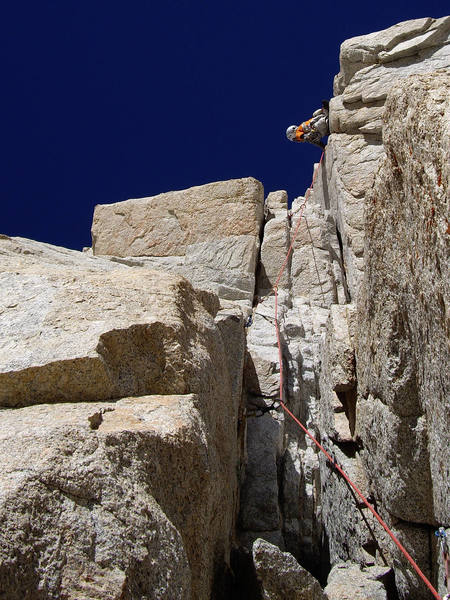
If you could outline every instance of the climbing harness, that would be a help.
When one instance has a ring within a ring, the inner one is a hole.
[[[284,383],[283,362],[280,329],[278,313],[278,286],[292,252],[300,227],[302,220],[303,213],[324,157],[323,151],[318,166],[314,174],[312,182],[305,195],[305,199],[298,212],[298,222],[289,248],[287,254],[271,292],[273,292],[275,297],[275,316],[274,323],[277,341],[279,364],[279,385],[280,395],[279,404],[283,410],[303,431],[326,457],[327,459],[351,487],[364,504],[370,511],[389,536],[406,558],[419,576],[431,592],[436,600],[443,600],[436,590],[404,547],[396,537],[388,526],[372,506],[367,499],[331,455],[317,440],[292,412],[288,409],[284,402],[283,395]]]
[[[440,553],[441,553],[444,565],[444,584],[447,588],[447,591],[450,592],[449,569],[449,552],[448,537],[446,531],[444,527],[440,527],[435,533],[439,540],[440,548]],[[448,593],[444,598],[444,600],[450,596]]]

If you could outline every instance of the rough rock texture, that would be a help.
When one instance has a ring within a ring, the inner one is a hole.
[[[450,49],[448,45],[450,33],[450,16],[438,19],[425,18],[399,23],[385,30],[347,40],[342,44],[340,58],[341,71],[336,77],[335,81],[331,127],[333,131],[345,133],[381,134],[383,105],[394,80],[401,79],[415,73],[429,73],[440,69],[447,70],[450,66]]]
[[[261,183],[252,178],[247,178],[209,184],[147,198],[134,199],[108,205],[98,205],[95,209],[92,230],[94,254],[126,258],[126,263],[174,271],[186,277],[197,287],[214,291],[222,298],[241,301],[245,304],[251,304],[254,292],[256,264],[259,246],[259,232],[263,216],[263,188]]]
[[[353,304],[331,306],[326,331],[321,348],[319,429],[321,433],[321,443],[336,460],[366,497],[370,495],[366,476],[361,459],[355,433],[357,386],[354,341],[356,325],[356,312]],[[374,547],[376,526],[369,510],[358,500],[349,486],[345,485],[339,475],[330,465],[324,455],[320,454],[321,504],[321,518],[328,537],[329,553],[331,564],[349,560],[364,564],[371,564],[375,563],[376,543]]]
[[[330,126],[332,134],[329,139],[324,168],[327,174],[322,178],[326,185],[324,202],[331,210],[343,243],[343,254],[348,286],[352,300],[356,300],[364,268],[364,209],[366,192],[371,188],[379,159],[384,154],[381,142],[382,120],[385,100],[394,82],[416,73],[429,73],[437,70],[448,71],[450,67],[450,16],[439,19],[424,18],[400,23],[382,31],[346,40],[341,46],[340,61],[341,69],[335,80],[335,95],[330,104]]]
[[[346,299],[356,301],[364,266],[364,217],[365,195],[372,185],[379,160],[384,153],[380,138],[374,135],[335,133],[329,137],[325,156],[316,185],[316,201],[329,211],[328,218],[334,226],[338,244],[334,243],[336,262],[343,267],[342,273],[335,266],[334,271],[341,278],[345,289]],[[339,303],[346,302],[340,298]]]
[[[306,218],[299,223],[298,214],[305,199],[300,198],[292,205],[292,219],[287,213],[284,192],[268,195],[266,203],[266,215],[252,324],[247,333],[247,354],[244,385],[247,393],[248,435],[248,458],[242,486],[240,528],[240,539],[248,547],[258,536],[269,540],[280,539],[279,545],[300,556],[307,565],[314,564],[320,547],[320,524],[316,518],[318,503],[318,461],[310,443],[299,437],[291,422],[285,420],[280,410],[274,410],[279,396],[279,358],[274,323],[274,296],[270,286],[275,284],[298,225],[298,229],[291,260],[287,261],[278,282],[278,312],[285,367],[288,373],[284,394],[292,410],[309,424],[313,424],[317,389],[317,347],[329,313],[322,305],[337,297],[338,285],[326,259],[331,252],[326,235],[327,226],[323,227],[318,216],[319,208],[312,195],[304,213]],[[272,407],[272,412],[253,419],[257,407],[265,409]],[[301,280],[303,285],[294,290],[294,283]],[[318,263],[322,272],[319,282],[317,278]],[[268,511],[267,506],[273,507],[273,511]],[[312,260],[316,256],[316,265]]]
[[[256,285],[256,295],[261,297],[269,293],[276,282],[282,265],[286,257],[288,251],[290,235],[289,237],[288,204],[287,192],[283,191],[268,193],[265,204],[265,213],[263,242],[261,246],[260,256],[258,266],[258,275]],[[282,289],[288,286],[290,272],[289,265],[278,283]]]
[[[450,446],[442,443],[450,430],[449,389],[447,375],[450,367],[448,341],[449,337],[448,302],[450,289],[449,264],[450,247],[448,226],[450,181],[450,75],[433,74],[412,77],[395,85],[386,104],[384,143],[388,154],[381,164],[374,188],[370,194],[367,212],[367,266],[359,307],[357,352],[360,405],[358,412],[358,431],[369,451],[366,460],[384,504],[391,513],[404,520],[420,523],[445,523],[449,516],[450,478]],[[389,469],[389,481],[382,475]],[[376,347],[367,342],[377,339]]]
[[[329,213],[326,207],[320,204],[321,194],[321,188],[318,180],[308,196],[297,198],[292,205],[291,217],[292,229],[291,237],[295,239],[290,270],[291,274],[291,287],[293,298],[300,302],[325,307],[344,299],[343,280],[341,271],[339,247],[335,224],[329,217]]]
[[[260,410],[271,406],[279,396],[279,375],[278,352],[274,324],[274,298],[271,290],[276,281],[289,246],[289,229],[286,191],[268,194],[265,205],[265,215],[264,232],[256,284],[255,305],[252,315],[252,324],[247,333],[247,351],[244,375],[244,385],[246,393],[247,415],[247,458],[241,491],[241,509],[239,523],[241,543],[249,549],[256,538],[261,537],[283,547],[281,509],[279,501],[279,470],[283,452],[284,422],[283,415],[274,411],[262,415]],[[281,302],[280,311],[285,312],[286,293],[283,288],[289,282],[289,266],[279,281]]]
[[[128,267],[83,254],[28,241],[3,237],[0,241],[2,264],[1,344],[2,352],[2,406],[36,405],[2,410],[1,429],[1,488],[0,587],[5,598],[149,598],[208,598],[220,578],[226,579],[237,506],[237,477],[240,467],[239,423],[244,352],[243,318],[238,309],[219,310],[218,299],[210,293],[195,291],[187,281],[177,276]],[[112,402],[97,402],[131,394],[135,397]],[[83,370],[83,361],[95,363],[93,368]]]
[[[393,79],[404,79],[405,90],[413,84],[409,74],[449,69],[449,47],[446,43],[449,19],[426,19],[400,24],[388,30],[344,43],[337,89],[341,97],[331,100],[332,133],[305,208],[302,196],[293,202],[287,228],[282,192],[268,196],[252,328],[247,333],[246,385],[249,411],[257,402],[267,409],[278,396],[279,369],[273,320],[274,304],[270,288],[274,283],[285,252],[296,234],[293,251],[279,284],[279,316],[286,384],[284,394],[290,408],[326,446],[401,539],[427,575],[437,582],[436,561],[429,556],[437,551],[432,526],[448,519],[448,508],[427,520],[423,503],[414,491],[419,483],[430,509],[431,475],[414,470],[428,454],[426,419],[422,418],[414,428],[388,414],[366,406],[366,400],[360,396],[355,344],[360,325],[356,314],[364,315],[369,328],[374,313],[360,307],[359,296],[369,249],[366,239],[366,206],[370,207],[371,189],[378,180],[378,168],[389,150],[381,136],[381,117]],[[423,598],[429,593],[399,555],[371,515],[321,456],[320,461],[315,449],[288,418],[283,423],[275,413],[263,419],[277,428],[276,436],[248,421],[249,458],[243,488],[241,515],[257,505],[264,489],[275,511],[273,527],[279,522],[277,515],[281,512],[284,547],[320,575],[320,557],[325,560],[327,550],[332,565],[350,560],[362,565],[387,564],[394,566],[399,596]],[[409,128],[402,116],[396,115],[397,128],[414,136],[409,143],[428,153],[429,146],[423,145],[421,129],[431,120],[437,124],[429,128],[435,151],[447,146],[446,128],[431,108],[419,104],[408,113],[413,121],[416,107],[425,115],[416,129]],[[433,75],[436,104],[442,113],[444,104],[437,101],[448,93],[437,75]],[[370,329],[358,337],[374,352],[377,348],[377,338]],[[448,448],[448,411],[436,433]],[[399,210],[398,218],[403,218],[403,241],[410,241],[409,222]],[[412,519],[411,506],[428,523],[423,528]],[[445,456],[439,470],[436,466],[434,478],[446,478]],[[410,183],[409,196],[421,185],[422,174]],[[389,247],[395,237],[378,234],[382,245]],[[377,301],[379,280],[370,289],[371,302]],[[392,439],[384,447],[375,448],[392,429]],[[382,300],[387,308],[392,302],[393,286]],[[379,429],[372,429],[371,415],[378,415]],[[403,511],[390,512],[397,497]],[[443,327],[439,339],[445,339],[445,326],[438,318],[435,325]],[[252,456],[265,456],[266,470]],[[434,283],[425,296],[426,300],[436,291]],[[438,183],[445,195],[444,173]],[[379,485],[386,491],[381,498],[375,487]],[[409,439],[394,434],[402,429]],[[260,509],[266,523],[272,519]],[[426,175],[437,171],[425,166]],[[380,320],[381,331],[390,331]],[[258,531],[248,532],[251,541]],[[280,453],[280,430],[284,438]],[[399,251],[395,264],[402,264]],[[304,215],[297,232],[300,212]],[[407,149],[405,138],[398,143]],[[436,449],[434,462],[441,460]],[[357,412],[362,426],[357,428]],[[384,217],[378,224],[384,228]]]
[[[247,428],[247,444],[248,460],[246,466],[245,480],[241,490],[241,503],[240,526],[244,531],[258,532],[281,531],[281,517],[278,494],[278,471],[277,460],[281,454],[282,442],[282,424],[275,418],[267,414],[259,418],[249,418]]]
[[[356,376],[354,342],[349,330],[354,330],[356,317],[354,307],[351,303],[346,305],[332,305],[327,324],[327,328],[321,352],[322,360],[320,377],[321,397],[321,431],[325,433],[335,442],[345,443],[354,441],[356,401]]]
[[[211,387],[212,368],[205,367],[217,351],[212,325],[213,317],[202,304],[216,313],[218,309],[217,298],[202,293],[198,295],[186,281],[180,278],[140,269],[93,270],[89,265],[58,265],[37,263],[33,255],[20,253],[20,241],[14,249],[7,240],[1,244],[8,257],[0,266],[0,291],[3,310],[0,316],[1,339],[0,404],[4,406],[17,406],[42,402],[103,400],[131,395],[199,392]],[[195,352],[191,341],[196,338]]]
[[[362,569],[357,565],[349,563],[345,563],[336,565],[329,574],[328,583],[324,591],[327,595],[329,600],[387,600],[388,598],[386,587],[390,573],[390,569],[374,566]]]
[[[334,86],[339,95],[331,101],[332,132],[313,194],[335,222],[342,253],[347,298],[354,307],[332,307],[325,337],[321,347],[319,423],[325,445],[364,492],[434,584],[444,593],[441,561],[437,560],[434,528],[450,521],[448,482],[449,415],[448,366],[448,305],[448,168],[449,160],[448,73],[450,66],[449,17],[437,20],[425,19],[400,24],[385,31],[346,41],[341,50],[341,71]],[[401,598],[427,598],[429,593],[365,508],[357,503],[351,492],[321,456],[321,517],[328,540],[331,564],[349,560],[365,565],[388,563],[395,568],[396,585]]]
[[[449,383],[447,375],[450,365],[448,344],[449,250],[448,210],[449,193],[450,75],[434,74],[414,76],[395,85],[387,100],[383,141],[387,152],[380,168],[367,208],[366,271],[359,304],[357,356],[359,392],[357,415],[357,430],[366,449],[363,458],[375,495],[392,517],[425,526],[414,550],[419,552],[423,543],[429,548],[427,529],[450,522],[450,447],[447,440],[450,427]]]
[[[314,201],[321,205],[325,218],[335,225],[339,246],[333,275],[342,267],[344,297],[338,293],[339,305],[352,301],[352,306],[331,306],[330,317],[315,364],[320,363],[320,400],[308,405],[318,407],[317,420],[324,444],[381,513],[435,585],[442,586],[442,575],[437,574],[436,543],[432,528],[449,522],[448,485],[448,446],[449,417],[448,390],[448,324],[444,318],[448,296],[448,222],[448,138],[448,72],[450,63],[449,18],[403,23],[385,31],[345,41],[341,53],[341,72],[335,83],[336,98],[331,101],[331,134],[314,189]],[[426,598],[429,593],[378,527],[367,509],[357,503],[351,492],[321,456],[320,461],[320,510],[315,515],[323,522],[332,565],[348,560],[367,565],[387,562],[394,567],[399,597]],[[391,90],[395,80],[402,92]],[[336,249],[331,240],[327,247]]]
[[[11,599],[34,598],[136,598],[141,589],[144,597],[173,598],[190,598],[191,584],[188,557],[205,564],[203,550],[197,544],[195,523],[206,489],[207,468],[201,420],[193,407],[193,397],[148,397],[124,399],[116,403],[89,403],[44,405],[2,412],[1,451],[2,460],[0,510],[2,525],[0,536],[0,586],[3,597]],[[176,503],[191,495],[197,505],[185,516],[183,536],[160,507],[176,516]],[[188,479],[182,475],[187,467],[196,475]],[[184,454],[189,447],[189,465]]]
[[[261,539],[257,539],[253,545],[253,558],[256,574],[261,583],[263,600],[284,600],[288,598],[292,600],[327,600],[327,596],[323,592],[319,583],[307,570],[300,566],[293,556],[287,552],[282,552],[275,546]]]
[[[278,290],[278,313],[286,404],[352,478],[443,596],[444,567],[434,529],[450,525],[449,491],[448,284],[449,111],[450,19],[418,19],[344,42],[330,115],[332,132],[320,165],[314,165],[314,187],[288,205],[285,191],[270,193],[264,206],[262,186],[251,177],[96,208],[93,230],[95,257],[24,240],[0,238],[0,394],[5,420],[3,464],[5,524],[1,575],[18,599],[30,583],[30,598],[136,598],[135,586],[143,586],[142,598],[233,598],[227,583],[232,541],[234,574],[252,570],[251,548],[265,598],[305,597],[297,593],[325,597],[295,560],[325,583],[330,598],[427,599],[429,592],[367,509],[314,445],[278,407],[280,368],[274,321],[274,284]],[[248,594],[238,579],[233,582],[239,598],[259,597],[252,583]]]

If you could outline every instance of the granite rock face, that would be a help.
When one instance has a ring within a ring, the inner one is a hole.
[[[386,585],[388,581],[391,569],[377,566],[367,567],[363,569],[357,565],[350,563],[343,563],[335,566],[330,573],[328,579],[328,583],[324,591],[327,595],[329,600],[388,600]]]
[[[285,191],[270,192],[264,204],[262,184],[249,177],[95,208],[92,252],[81,253],[0,235],[0,402],[4,418],[0,424],[1,474],[0,590],[5,585],[10,597],[89,599],[180,598],[223,600],[240,586],[238,556],[259,579],[259,596],[266,598],[365,598],[426,600],[430,593],[368,510],[309,438],[280,410],[280,397],[358,486],[443,596],[444,566],[434,531],[440,524],[450,531],[449,480],[448,300],[450,131],[449,119],[450,19],[418,19],[344,42],[330,115],[332,133],[320,164],[314,166],[314,186],[289,205]],[[282,357],[275,332],[275,284]],[[280,391],[280,357],[285,384]],[[325,585],[326,593],[306,568]]]
[[[353,306],[332,307],[321,351],[319,424],[327,447],[384,518],[435,586],[444,594],[441,560],[435,559],[437,545],[433,534],[437,524],[448,524],[450,517],[448,475],[449,387],[443,373],[448,371],[448,255],[449,73],[448,18],[419,20],[343,43],[340,74],[335,85],[340,96],[331,101],[332,130],[319,182],[322,206],[328,207],[339,233],[347,290]],[[430,593],[395,549],[364,506],[359,506],[339,477],[321,457],[321,518],[328,536],[331,565],[350,560],[366,566],[386,561],[394,567],[397,592],[401,598],[427,598]],[[414,40],[424,40],[416,48]]]
[[[312,424],[317,394],[316,369],[318,356],[316,352],[327,317],[326,303],[337,297],[338,284],[327,259],[333,251],[326,236],[327,225],[323,226],[319,216],[320,208],[310,193],[309,204],[302,209],[305,198],[298,198],[288,214],[285,193],[279,192],[268,195],[252,323],[247,334],[247,355],[244,383],[247,399],[248,459],[241,489],[240,541],[248,547],[256,538],[260,537],[286,548],[297,556],[302,555],[306,565],[314,562],[320,547],[320,525],[315,517],[318,506],[318,460],[309,443],[299,436],[292,424],[277,407],[280,371],[276,334],[274,326],[275,303],[272,287],[278,280],[278,316],[283,349],[283,364],[289,375],[285,382],[284,397],[295,414]],[[259,409],[271,411],[259,417],[255,416]],[[291,256],[286,262],[287,250],[293,243]],[[304,210],[305,220],[299,221],[299,210]],[[316,280],[318,264],[321,270],[320,281]]]
[[[364,269],[364,210],[366,193],[372,186],[378,162],[384,153],[381,136],[382,130],[382,117],[386,98],[394,82],[414,74],[450,71],[450,16],[438,19],[426,18],[403,22],[382,31],[349,39],[342,43],[340,57],[340,73],[335,77],[334,91],[335,95],[330,102],[330,128],[332,133],[327,147],[324,178],[327,187],[323,202],[330,208],[343,243],[343,256],[349,292],[352,300],[356,300]]]
[[[2,412],[1,453],[2,457],[0,557],[1,561],[0,578],[2,593],[10,600],[35,597],[52,598],[135,598],[140,589],[147,594],[152,589],[158,598],[191,598],[191,578],[187,550],[190,545],[191,559],[199,552],[185,534],[184,541],[179,531],[162,510],[161,504],[173,501],[169,494],[156,501],[152,492],[159,496],[165,487],[157,482],[164,472],[167,485],[179,495],[194,492],[196,498],[203,486],[201,473],[206,468],[200,420],[192,407],[193,397],[166,397],[126,398],[116,403],[90,403],[42,405]],[[183,448],[190,447],[190,466],[200,476],[183,487],[178,479],[182,472],[172,469],[172,463],[181,465]]]
[[[108,205],[98,205],[95,209],[92,228],[93,248],[94,255],[110,255],[132,264],[165,270],[172,270],[186,277],[198,288],[215,291],[221,298],[238,301],[245,305],[251,305],[254,293],[256,265],[259,246],[259,233],[263,217],[263,186],[253,177],[222,182],[217,182],[180,191],[164,193],[154,197],[135,199]]]
[[[342,443],[350,443],[354,441],[355,427],[356,395],[356,376],[354,342],[353,337],[350,332],[354,330],[356,317],[354,307],[351,303],[346,305],[332,305],[322,348],[322,363],[320,376],[321,398],[321,431],[334,441]]]
[[[221,462],[220,453],[224,450],[217,446],[202,414],[205,410],[204,400],[197,396],[169,396],[165,395],[123,399],[114,403],[89,403],[41,405],[3,411],[1,436],[2,464],[0,511],[3,527],[0,534],[1,590],[12,600],[40,594],[45,598],[184,598],[210,598],[215,572],[228,555],[234,510],[228,510],[235,502],[230,486],[232,474],[225,471],[230,457]]]
[[[336,252],[338,245],[334,224],[330,222],[325,208],[317,199],[319,185],[305,198],[300,198],[293,201],[291,218],[292,228],[291,238],[295,238],[290,270],[292,295],[299,301],[325,307],[338,301],[338,297],[342,292],[342,279],[339,266],[339,256]],[[306,199],[306,206],[302,207]]]
[[[256,296],[262,297],[271,291],[273,286],[277,281],[281,266],[285,260],[288,250],[290,238],[290,231],[289,222],[287,218],[288,212],[288,200],[287,193],[283,191],[269,193],[265,201],[264,232],[263,239],[258,266],[258,275],[256,285]],[[288,266],[278,282],[282,289],[288,286],[290,270]]]
[[[443,262],[448,259],[447,223],[443,219],[442,197],[448,199],[448,165],[447,84],[449,64],[449,18],[417,20],[344,43],[341,58],[341,73],[335,86],[339,96],[331,101],[331,135],[311,193],[293,202],[288,230],[276,206],[266,215],[260,270],[275,274],[274,262],[281,263],[278,253],[296,238],[279,290],[279,322],[282,341],[288,406],[323,443],[385,519],[435,585],[443,585],[436,571],[436,543],[432,529],[439,523],[447,524],[450,517],[446,490],[448,457],[438,450],[438,440],[448,448],[448,384],[436,364],[447,365],[448,353],[442,341],[449,335],[441,313],[448,301],[447,274]],[[332,566],[349,560],[366,568],[387,563],[395,568],[396,589],[401,598],[427,598],[428,591],[398,553],[365,506],[356,501],[349,488],[288,419],[283,423],[284,443],[278,459],[278,481],[284,546],[320,575],[320,557],[327,548]],[[252,369],[246,371],[248,390],[265,395],[265,405],[277,398],[278,365],[273,328],[273,300],[266,280],[257,298],[248,340]],[[403,280],[411,287],[410,302],[419,303],[400,348],[401,358],[391,358],[377,341],[393,334],[392,352],[397,353],[405,325],[397,296],[403,297]],[[377,210],[372,188],[381,194],[392,189],[391,176],[403,188],[389,211],[379,212],[378,230],[369,236],[365,215]],[[417,264],[417,282],[408,280],[406,257],[413,256],[408,246],[416,243],[409,232],[411,226],[429,234],[429,246]],[[387,400],[380,400],[382,375],[386,385],[391,387],[396,398],[404,394],[395,411]],[[419,367],[420,378],[426,380],[421,401],[414,399],[414,383],[409,376]],[[404,92],[395,112],[391,111],[394,78]],[[371,260],[372,242],[381,262],[367,271],[366,262]],[[249,474],[263,481],[270,473],[255,466]],[[410,203],[420,206],[422,221],[408,211]],[[439,340],[419,361],[426,340]],[[409,153],[410,167],[404,168],[396,157],[400,147],[402,160]],[[391,135],[398,139],[394,151],[398,165],[391,158]],[[365,390],[369,378],[378,395],[369,396]],[[400,318],[400,329],[382,315]],[[411,414],[411,402],[425,405]],[[441,238],[431,235],[439,221]],[[428,91],[421,89],[425,81],[434,82]],[[381,294],[384,276],[391,283]],[[321,531],[326,533],[326,548],[322,547]],[[416,102],[406,103],[407,90]],[[424,207],[417,203],[418,197],[426,197]],[[430,261],[424,274],[421,260]],[[259,445],[263,447],[267,437],[261,434]],[[277,484],[272,474],[273,499]],[[432,453],[429,435],[436,441]],[[367,283],[375,271],[374,284]],[[297,232],[299,213],[303,219]],[[400,230],[403,242],[396,242]]]
[[[426,18],[399,23],[385,30],[347,40],[342,44],[340,57],[341,71],[335,78],[331,131],[353,134],[357,133],[381,135],[383,106],[393,81],[418,73],[428,73],[440,70],[448,70],[450,66],[450,16],[437,19]]]
[[[413,76],[395,85],[388,98],[385,113],[384,145],[388,154],[381,164],[367,207],[366,270],[359,307],[357,356],[360,400],[358,406],[358,432],[367,448],[366,467],[372,474],[374,485],[389,512],[401,519],[418,523],[446,523],[449,516],[450,481],[448,471],[450,462],[449,445],[444,443],[450,429],[449,393],[448,380],[443,374],[449,371],[448,335],[449,259],[450,250],[448,224],[450,138],[450,76],[443,74]],[[368,340],[377,339],[376,347]]]
[[[2,260],[1,347],[2,364],[1,483],[0,588],[7,598],[41,597],[46,598],[209,598],[218,578],[226,576],[237,509],[237,476],[240,466],[242,428],[237,427],[242,416],[241,391],[244,356],[243,314],[236,307],[220,310],[216,295],[195,289],[179,276],[124,266],[110,261],[25,240],[2,237],[0,244]]]
[[[447,311],[449,294],[448,283],[449,242],[448,238],[449,126],[450,114],[448,100],[449,74],[414,75],[394,85],[387,99],[384,116],[383,142],[386,151],[367,202],[366,248],[366,269],[359,300],[356,351],[358,390],[356,430],[363,447],[360,457],[375,501],[382,510],[384,517],[428,576],[434,580],[439,590],[444,593],[443,577],[435,572],[444,568],[436,553],[436,540],[432,532],[438,524],[447,525],[450,519],[448,466],[449,392],[447,373],[449,364]],[[430,594],[411,574],[411,569],[392,552],[387,541],[380,536],[380,551],[395,564],[396,583],[401,597],[427,598]]]
[[[307,570],[300,566],[292,555],[287,552],[282,552],[275,546],[261,539],[257,539],[253,545],[253,560],[257,576],[261,583],[263,600],[283,600],[288,598],[292,600],[328,600],[323,591],[319,583]]]
[[[241,501],[240,526],[242,530],[249,532],[281,532],[281,514],[279,505],[278,478],[278,468],[277,464],[281,455],[283,423],[267,414],[257,417],[248,419],[247,428],[247,447],[248,457],[244,481],[241,491]]]
[[[2,336],[1,346],[0,405],[17,406],[46,402],[103,400],[131,395],[198,392],[211,387],[208,374],[214,371],[205,367],[216,352],[214,348],[213,317],[202,303],[214,313],[218,310],[217,299],[204,293],[197,294],[187,282],[181,278],[141,269],[119,268],[105,271],[91,269],[92,257],[83,269],[80,261],[75,265],[38,264],[33,255],[21,253],[20,243],[9,251],[9,242],[1,243],[8,257],[0,266],[0,274],[3,311],[0,317]],[[190,346],[192,338],[197,336],[196,358]]]
[[[342,268],[341,278],[345,291],[345,299],[340,299],[339,304],[348,301],[356,301],[364,269],[364,217],[365,195],[372,186],[378,163],[384,152],[380,137],[373,135],[335,133],[330,136],[320,174],[316,187],[316,201],[329,211],[329,218],[335,230],[338,246],[335,250],[336,261]],[[333,271],[340,273],[340,268]]]

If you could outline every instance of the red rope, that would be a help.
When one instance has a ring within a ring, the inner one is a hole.
[[[387,525],[370,504],[363,494],[333,458],[316,439],[309,431],[293,414],[286,406],[284,402],[283,390],[284,386],[283,364],[281,343],[280,330],[278,320],[278,285],[288,261],[290,255],[292,251],[299,229],[302,215],[312,187],[313,187],[319,168],[316,169],[312,183],[305,196],[305,200],[300,209],[299,214],[299,220],[286,257],[273,288],[275,299],[275,317],[274,321],[278,348],[280,378],[280,405],[283,409],[297,424],[334,466],[356,493],[407,559],[422,580],[426,585],[437,600],[443,600],[404,547],[396,537]],[[323,152],[318,166],[322,163],[324,154]]]

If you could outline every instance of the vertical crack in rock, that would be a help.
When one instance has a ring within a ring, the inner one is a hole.
[[[425,600],[430,594],[364,505],[307,437],[277,407],[280,367],[274,323],[273,287],[298,224],[298,235],[278,287],[279,321],[287,405],[345,470],[443,595],[444,572],[434,528],[450,525],[448,344],[450,127],[450,17],[417,19],[343,42],[330,108],[331,136],[300,223],[301,197],[295,199],[289,212],[286,191],[270,192],[265,205],[262,183],[250,178],[219,182],[175,192],[96,207],[93,222],[93,256],[0,234],[0,299],[0,402],[2,409],[0,579],[7,597],[133,598],[143,595],[190,600],[274,597],[321,598],[324,585],[329,600],[357,596],[380,600]],[[252,312],[253,323],[244,330],[244,323]]]
[[[343,278],[343,284],[345,295],[346,303],[351,303],[351,296],[348,287],[347,283],[347,279],[344,256],[343,247],[342,237],[340,233],[339,229],[336,225],[336,236],[338,241],[340,254],[339,255],[340,265],[342,270]]]
[[[433,354],[448,364],[448,351],[439,345],[425,365],[421,348],[433,346],[431,339],[442,340],[446,327],[441,317],[448,301],[448,289],[441,283],[448,280],[442,252],[449,252],[441,201],[448,187],[449,144],[438,142],[448,129],[448,71],[450,67],[449,18],[408,21],[385,31],[344,42],[341,59],[341,73],[336,80],[336,96],[331,102],[331,131],[326,153],[304,215],[305,223],[299,234],[280,295],[280,326],[288,382],[286,396],[289,406],[316,435],[327,437],[330,451],[411,552],[426,573],[431,573],[430,547],[425,535],[431,523],[449,522],[448,504],[442,511],[447,469],[437,446],[431,455],[428,448],[448,437],[448,407],[445,416],[442,411],[448,391]],[[282,542],[304,565],[317,565],[328,550],[332,568],[328,593],[335,599],[336,566],[348,560],[368,570],[385,564],[380,586],[370,591],[368,597],[399,598],[426,598],[428,593],[409,566],[397,554],[373,518],[289,421],[283,423],[284,440],[279,460],[277,501],[283,517]],[[252,358],[264,354],[265,361],[253,360],[252,381],[258,381],[272,397],[276,394],[276,362],[268,370],[270,330],[262,342],[261,333],[271,319],[261,314],[247,340]],[[274,211],[269,217],[261,247],[259,273],[276,271],[270,264],[284,260],[275,251],[276,228],[288,247],[288,237]],[[407,91],[412,84],[426,100],[419,108],[422,120],[434,123],[431,128],[407,127],[404,118],[417,119],[416,112],[407,113],[409,105]],[[341,569],[350,585],[358,585],[359,571]],[[288,230],[296,228],[296,211],[303,199],[294,202]],[[421,206],[425,199],[426,209],[421,222],[409,206]],[[420,265],[426,268],[424,280],[413,284]],[[273,532],[261,532],[261,537],[272,542]],[[429,156],[416,156],[425,143]],[[409,275],[401,273],[401,264],[408,265]],[[442,587],[437,571],[432,580]],[[255,313],[269,311],[258,304]],[[425,76],[439,68],[442,74]],[[394,203],[386,197],[398,193]],[[403,255],[394,252],[404,246]],[[446,103],[439,98],[447,93]]]

